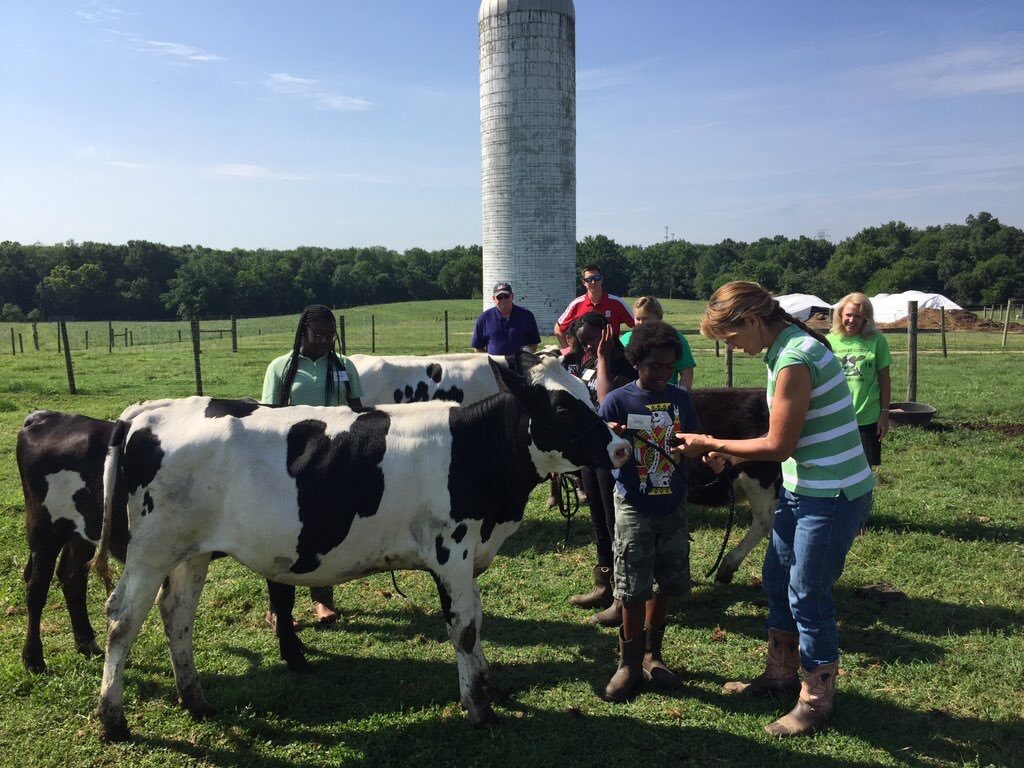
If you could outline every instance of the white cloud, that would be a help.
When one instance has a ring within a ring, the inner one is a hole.
[[[149,165],[142,163],[128,161],[113,160],[107,161],[107,165],[130,170],[145,170],[149,168]]]
[[[577,90],[583,92],[604,90],[617,87],[630,85],[647,75],[651,68],[661,65],[667,57],[657,57],[627,64],[604,67],[595,67],[578,69],[576,73]]]
[[[276,172],[264,166],[254,164],[234,163],[224,163],[213,166],[210,170],[214,175],[240,178],[266,180],[299,181],[307,181],[313,179],[309,174],[295,174]]]
[[[98,156],[98,151],[96,147],[89,145],[91,146],[86,146],[79,149],[75,152],[76,156],[83,158],[89,158]]]
[[[75,15],[89,22],[119,20],[123,15],[123,10],[97,0],[91,2],[87,3],[81,8],[73,11]]]
[[[1010,34],[1000,39],[960,47],[883,66],[860,69],[854,72],[855,79],[863,79],[873,84],[920,97],[953,97],[978,94],[1007,94],[1024,92],[1024,34]]]
[[[272,93],[295,97],[308,102],[321,109],[336,111],[365,111],[371,109],[372,103],[364,99],[327,91],[320,88],[318,80],[290,75],[286,73],[272,73],[263,83]]]
[[[132,41],[140,51],[187,61],[206,62],[223,60],[223,57],[216,54],[209,53],[188,45],[176,43],[152,40],[143,40],[134,37]]]

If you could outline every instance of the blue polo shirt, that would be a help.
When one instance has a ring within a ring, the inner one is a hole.
[[[503,318],[496,306],[486,310],[477,318],[470,346],[476,349],[486,348],[487,353],[495,355],[508,355],[513,354],[525,346],[540,344],[540,336],[536,320],[532,312],[523,307],[513,304],[509,317]]]

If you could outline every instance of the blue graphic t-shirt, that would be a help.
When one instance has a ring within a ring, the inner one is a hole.
[[[684,389],[670,384],[660,393],[645,390],[635,381],[609,393],[598,411],[602,419],[625,425],[629,431],[625,437],[632,439],[633,456],[621,469],[612,471],[616,481],[616,491],[643,514],[658,516],[673,513],[685,499],[686,486],[684,477],[665,456],[644,441],[653,443],[668,452],[668,437],[675,432],[700,433],[699,420],[688,392]]]

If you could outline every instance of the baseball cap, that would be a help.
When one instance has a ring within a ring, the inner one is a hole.
[[[507,293],[512,294],[514,293],[511,286],[508,282],[500,282],[496,283],[492,292],[492,296],[496,296],[501,293]]]

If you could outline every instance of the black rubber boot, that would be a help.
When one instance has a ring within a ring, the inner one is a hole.
[[[646,631],[642,631],[631,640],[625,640],[620,629],[619,634],[619,651],[620,659],[618,668],[611,678],[605,689],[603,696],[604,700],[615,703],[626,702],[637,694],[644,680],[643,664],[646,645]]]
[[[596,566],[594,570],[594,590],[588,594],[573,595],[569,597],[569,602],[576,607],[591,609],[602,609],[610,606],[613,600],[611,581],[612,571],[610,567]]]

